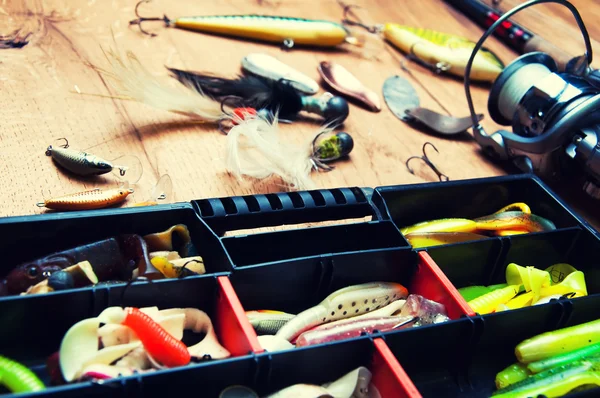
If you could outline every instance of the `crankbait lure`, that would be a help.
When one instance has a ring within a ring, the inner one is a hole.
[[[137,157],[129,156],[118,158],[120,160],[127,158],[132,162],[131,166],[127,165],[114,165],[109,161],[83,151],[69,149],[69,144],[67,138],[61,138],[66,144],[57,147],[49,146],[45,152],[46,156],[50,156],[52,160],[65,169],[75,174],[82,176],[102,175],[111,172],[115,169],[118,173],[119,178],[128,174],[128,182],[135,183],[141,178],[142,172],[141,163]]]
[[[412,60],[438,73],[443,72],[464,78],[466,67],[476,43],[465,38],[428,29],[419,28],[390,23],[369,26],[348,18],[348,13],[353,6],[346,6],[344,12],[343,24],[358,26],[366,29],[372,33],[378,34],[397,48],[404,52]],[[473,62],[470,77],[474,80],[493,82],[504,68],[503,62],[491,50],[483,48],[476,56]]]
[[[6,387],[11,393],[27,393],[45,390],[45,386],[35,373],[23,365],[4,356],[0,356],[0,384]]]
[[[167,27],[172,27],[199,32],[208,33],[280,44],[288,49],[297,45],[323,47],[336,47],[343,44],[360,45],[361,41],[359,37],[352,36],[348,28],[341,24],[329,21],[266,15],[224,15],[181,17],[174,19],[170,19],[165,15],[161,17],[142,17],[138,10],[141,4],[149,2],[149,0],[142,0],[136,6],[135,13],[138,18],[130,21],[130,24],[137,24],[143,33],[155,36],[142,28],[142,23],[148,21],[163,21]]]
[[[134,189],[129,189],[117,188],[105,190],[101,190],[98,188],[96,189],[70,194],[64,196],[52,198],[36,204],[39,207],[44,207],[55,210],[90,210],[103,208],[119,204],[125,201],[128,195],[132,194]]]

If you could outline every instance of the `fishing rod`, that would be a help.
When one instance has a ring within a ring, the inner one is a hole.
[[[555,61],[561,71],[565,70],[569,62],[573,57],[564,51],[542,37],[507,19],[503,21],[499,27],[494,32],[494,36],[501,40],[505,44],[520,54],[535,52],[543,52],[551,56]],[[468,17],[474,22],[486,29],[490,27],[501,17],[501,13],[484,3],[478,0],[443,0]]]

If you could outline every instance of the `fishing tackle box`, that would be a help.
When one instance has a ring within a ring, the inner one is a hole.
[[[264,395],[297,383],[321,384],[335,380],[359,366],[367,366],[382,397],[486,397],[494,391],[494,375],[515,361],[514,348],[523,338],[600,318],[600,234],[574,212],[535,175],[518,175],[434,183],[363,188],[356,187],[196,200],[186,203],[0,218],[2,276],[19,263],[82,244],[125,233],[145,234],[161,231],[180,223],[187,225],[194,245],[204,260],[207,274],[183,278],[96,286],[36,295],[0,297],[0,353],[33,369],[48,386],[47,358],[58,351],[63,336],[75,322],[95,316],[109,306],[195,307],[210,315],[220,343],[233,354],[228,359],[203,361],[182,367],[95,382],[82,382],[53,387],[28,395],[60,397],[105,396],[151,397],[184,396],[216,397],[228,385],[245,385]],[[439,324],[373,334],[347,340],[277,352],[264,352],[243,311],[267,308],[295,313],[313,306],[341,287],[372,281],[400,282],[410,291],[446,305],[450,321]],[[506,265],[511,262],[543,268],[566,261],[585,273],[589,296],[481,316],[473,313],[456,289],[467,285],[501,283]],[[413,249],[399,231],[401,227],[436,218],[483,216],[513,202],[527,202],[533,213],[554,221],[557,230],[418,249]],[[598,389],[568,396],[594,396]],[[264,231],[256,228],[286,226]]]

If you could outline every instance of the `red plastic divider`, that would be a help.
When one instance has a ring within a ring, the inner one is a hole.
[[[421,398],[422,396],[416,387],[384,341],[381,338],[377,338],[373,340],[376,348],[373,355],[373,359],[371,367],[372,377],[372,382],[383,398]]]
[[[419,294],[429,299],[443,304],[446,308],[448,315],[451,319],[457,319],[463,316],[475,316],[475,314],[454,286],[428,253],[421,251],[418,254],[419,261],[416,274],[413,279],[409,292]]]
[[[257,353],[264,351],[259,343],[253,328],[246,316],[243,308],[227,276],[217,277],[218,287],[217,307],[216,310],[219,315],[215,321],[215,327],[221,340],[222,345],[229,350],[233,356],[247,355],[252,352]]]

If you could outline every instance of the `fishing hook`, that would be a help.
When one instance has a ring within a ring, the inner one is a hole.
[[[352,8],[362,8],[361,6],[352,4],[344,5],[342,24],[353,26],[358,26],[366,30],[370,33],[376,33],[380,32],[381,28],[375,25],[371,26],[365,24],[361,22],[358,18],[355,20],[348,18],[349,13]]]
[[[130,21],[129,24],[132,25],[138,25],[141,32],[148,35],[152,37],[156,36],[158,34],[148,32],[142,28],[142,22],[151,21],[163,21],[167,27],[171,24],[171,20],[163,13],[163,17],[144,17],[140,15],[139,10],[140,5],[144,3],[148,3],[152,0],[142,0],[137,3],[135,9],[135,13],[138,18]]]
[[[194,259],[187,261],[181,268],[180,273],[178,277],[178,279],[181,279],[185,277],[184,272],[184,270],[187,270],[187,265],[191,263],[197,263],[202,264],[202,262]]]
[[[431,142],[426,142],[423,146],[422,150],[423,152],[423,156],[413,156],[408,159],[405,164],[410,173],[414,175],[414,171],[410,168],[409,164],[410,160],[415,159],[420,159],[424,161],[437,175],[441,181],[448,181],[449,177],[444,174],[431,162],[426,153],[426,148],[429,144],[438,154],[439,152],[435,146]]]
[[[64,140],[65,142],[65,144],[60,146],[60,147],[65,148],[65,149],[69,147],[69,143],[67,139],[65,138],[60,138],[57,140]]]

